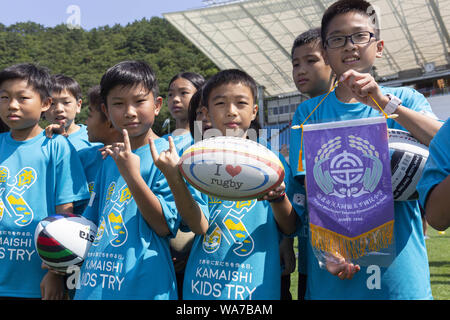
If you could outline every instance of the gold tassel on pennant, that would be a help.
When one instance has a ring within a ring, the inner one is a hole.
[[[333,254],[337,253],[347,260],[353,260],[364,256],[369,252],[379,251],[384,248],[386,248],[392,243],[394,222],[393,220],[354,238],[349,238],[324,228],[311,224],[310,223],[311,240],[311,244],[314,248]]]

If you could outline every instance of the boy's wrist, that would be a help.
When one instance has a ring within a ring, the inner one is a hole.
[[[394,113],[401,104],[402,102],[399,98],[391,94],[387,93],[385,97],[387,98],[387,101],[383,110],[386,114],[390,115]]]

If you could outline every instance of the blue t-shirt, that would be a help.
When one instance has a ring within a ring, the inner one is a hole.
[[[24,141],[15,141],[9,132],[0,134],[0,268],[0,296],[36,298],[41,296],[40,289],[40,282],[47,271],[41,268],[42,262],[37,253],[34,242],[34,232],[39,221],[55,213],[56,206],[84,199],[89,199],[89,194],[85,177],[77,153],[73,147],[63,136],[55,135],[53,139],[45,138],[45,131],[31,139]]]
[[[168,245],[168,237],[161,237],[154,232],[144,219],[133,198],[113,159],[109,156],[104,162],[97,176],[90,204],[83,215],[97,224],[98,228],[97,234],[81,270],[81,276],[79,282],[80,288],[76,290],[75,299],[79,300],[118,299],[177,299],[175,276]],[[152,191],[158,198],[172,236],[176,234],[180,221],[171,191],[163,174],[154,165],[149,146],[145,145],[132,152],[140,156],[140,173]],[[155,139],[155,145],[158,152],[168,149],[168,142],[163,139]]]
[[[279,156],[285,170],[285,177],[284,181],[286,185],[286,194],[299,218],[296,235],[298,238],[298,271],[302,274],[306,274],[306,248],[308,240],[309,230],[309,226],[308,215],[305,213],[306,209],[306,191],[304,185],[297,179],[292,176],[290,166],[283,157]]]
[[[94,187],[96,176],[100,169],[103,163],[101,152],[98,150],[104,145],[96,145],[94,146],[86,147],[78,151],[79,156],[82,164],[89,188],[89,192],[92,193]],[[82,215],[88,203],[88,200],[84,201],[79,201],[74,204],[74,214]]]
[[[102,145],[98,146],[93,146],[82,149],[78,151],[79,156],[84,169],[85,174],[89,187],[89,191],[92,192],[94,188],[95,179],[102,165],[104,160],[99,149],[103,146]]]
[[[100,143],[93,143],[89,142],[86,125],[81,124],[77,124],[80,128],[79,130],[67,136],[68,139],[73,145],[77,151],[79,151],[85,148],[93,146],[102,146],[102,144]]]
[[[175,136],[171,134],[167,134],[162,137],[163,138],[167,140],[169,136],[172,136],[175,145],[180,156],[184,151],[194,143],[194,140],[191,135],[190,132]]]
[[[429,146],[429,156],[425,165],[423,173],[417,187],[419,194],[419,199],[422,206],[424,209],[430,191],[450,174],[450,118],[449,118],[434,137]]]
[[[209,196],[209,229],[204,236],[196,235],[186,268],[183,286],[183,299],[190,300],[273,300],[280,299],[280,278],[281,272],[280,263],[279,242],[281,234],[276,223],[269,201],[248,200],[244,201],[227,201]]]
[[[396,255],[391,265],[387,268],[374,265],[364,267],[350,280],[341,280],[336,276],[331,275],[326,269],[321,269],[308,240],[307,265],[308,277],[306,299],[432,299],[427,253],[422,230],[422,223],[418,201],[396,201],[394,205],[394,236]],[[343,103],[337,99],[335,92],[332,92],[309,118],[306,124],[382,116],[379,111],[360,103]],[[390,93],[398,97],[403,101],[402,105],[416,111],[435,117],[428,102],[423,95],[411,88],[395,88],[381,87],[383,94]],[[301,131],[292,129],[290,141],[290,162],[293,175],[300,178],[305,173],[297,171]],[[304,101],[297,109],[291,125],[300,125],[322,99],[323,95]],[[406,130],[392,119],[388,119],[387,124],[389,128]]]
[[[67,136],[67,138],[74,147],[78,153],[83,150],[94,147],[100,148],[104,145],[100,143],[93,143],[89,142],[86,125],[81,124],[77,124],[80,128],[79,130]],[[92,168],[89,169],[88,166],[97,165],[92,162],[92,159],[83,155],[79,154],[86,176],[87,176],[87,170],[92,171]],[[86,201],[82,201],[74,203],[74,213],[81,215],[86,207],[87,203]]]

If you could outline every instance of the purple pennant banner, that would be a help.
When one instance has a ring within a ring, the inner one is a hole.
[[[303,127],[304,154],[306,165],[306,183],[311,235],[311,244],[317,249],[331,253],[336,253],[350,260],[360,258],[369,252],[378,251],[388,247],[392,243],[394,216],[394,205],[392,191],[391,175],[387,128],[385,119],[381,117],[307,125]]]

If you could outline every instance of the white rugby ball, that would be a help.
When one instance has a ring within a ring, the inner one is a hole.
[[[53,268],[60,271],[65,272],[69,266],[78,265],[82,264],[96,235],[97,227],[94,223],[84,217],[69,213],[60,213],[47,217],[39,222],[35,230],[34,240],[37,251],[44,263]]]
[[[416,189],[417,184],[421,177],[423,169],[428,157],[429,153],[428,147],[421,143],[407,132],[402,130],[392,129],[388,129],[389,139],[388,141],[391,161],[392,185],[393,194],[396,201],[417,200],[418,196]]]
[[[252,140],[234,137],[221,136],[207,139],[198,142],[191,146],[182,154],[179,165],[180,170],[185,179],[194,187],[204,193],[225,200],[245,200],[258,198],[281,184],[284,178],[284,168],[278,157],[266,147]]]

